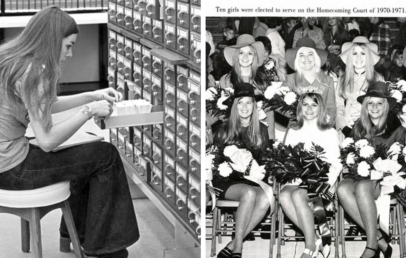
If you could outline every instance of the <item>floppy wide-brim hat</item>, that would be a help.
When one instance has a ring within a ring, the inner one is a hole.
[[[384,82],[379,81],[371,84],[368,88],[366,94],[362,95],[357,98],[357,101],[362,104],[366,96],[367,97],[372,97],[385,98],[387,99],[389,104],[390,110],[394,108],[397,102],[397,100],[390,95],[389,90],[389,85]]]
[[[354,38],[352,42],[347,42],[342,45],[342,49],[341,52],[343,52],[339,55],[343,62],[346,64],[349,52],[349,49],[355,44],[364,44],[370,49],[372,53],[372,58],[375,65],[378,61],[379,61],[380,57],[378,53],[378,47],[375,43],[371,43],[366,37],[362,36],[358,36]]]
[[[265,59],[265,49],[263,43],[259,41],[255,41],[255,39],[252,35],[248,34],[241,34],[237,39],[236,45],[229,46],[225,47],[224,51],[224,55],[227,62],[232,66],[234,65],[234,61],[233,58],[235,54],[239,49],[244,47],[249,46],[253,47],[256,51],[258,56],[258,66],[262,65]]]
[[[321,62],[321,66],[323,66],[327,60],[328,53],[327,51],[316,48],[316,44],[315,43],[312,39],[308,38],[302,38],[297,41],[296,46],[295,48],[288,49],[286,52],[286,60],[289,66],[294,70],[295,70],[294,64],[298,50],[303,47],[306,47],[314,49],[320,58]]]

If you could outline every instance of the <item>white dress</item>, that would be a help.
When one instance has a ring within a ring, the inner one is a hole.
[[[329,178],[328,182],[332,187],[335,183],[342,169],[339,146],[338,135],[337,131],[333,128],[328,129],[323,131],[317,128],[316,126],[304,125],[301,129],[297,130],[290,128],[287,132],[285,143],[287,145],[295,146],[299,143],[304,143],[304,148],[309,151],[313,143],[320,146],[324,149],[325,153],[323,156],[325,157],[325,161],[331,164],[328,176]],[[297,182],[291,184],[299,184]]]

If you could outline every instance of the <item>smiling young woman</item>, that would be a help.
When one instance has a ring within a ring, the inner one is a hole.
[[[388,85],[383,82],[376,82],[371,84],[365,94],[357,98],[358,103],[362,103],[360,117],[355,123],[354,127],[351,133],[355,141],[362,139],[366,139],[370,141],[373,146],[383,145],[389,148],[393,143],[397,142],[405,144],[406,130],[395,115],[390,112],[396,106],[396,99],[391,97],[389,92]],[[392,253],[392,249],[388,242],[388,238],[385,232],[381,230],[377,231],[377,207],[375,202],[380,194],[380,184],[375,180],[364,179],[360,180],[355,180],[351,178],[345,178],[339,185],[337,191],[340,202],[344,209],[357,224],[365,230],[367,238],[366,247],[360,258],[379,257],[379,249],[383,253],[385,258],[390,258]]]
[[[326,161],[331,164],[328,182],[330,189],[335,189],[336,180],[342,169],[338,144],[338,135],[336,131],[327,121],[327,111],[323,101],[321,95],[317,93],[304,93],[299,99],[297,110],[297,123],[292,123],[292,127],[287,131],[284,144],[294,146],[300,143],[304,143],[304,147],[309,151],[313,143],[314,143],[324,148]],[[280,195],[280,202],[284,212],[291,221],[302,230],[305,237],[305,251],[300,258],[306,258],[317,257],[319,250],[325,258],[329,255],[329,246],[321,247],[321,240],[314,230],[314,223],[313,212],[308,204],[309,199],[307,194],[307,190],[299,188],[299,182],[294,182],[283,186]]]
[[[360,117],[361,105],[356,99],[365,92],[366,92],[370,84],[377,81],[382,81],[383,77],[374,70],[374,65],[379,61],[378,48],[376,44],[369,42],[367,38],[360,36],[357,37],[351,42],[344,43],[340,57],[346,65],[345,73],[339,78],[338,86],[336,90],[337,116],[336,123],[336,128],[339,133],[340,142],[347,136],[348,136],[355,121]]]
[[[289,66],[296,71],[296,72],[287,76],[287,78],[282,85],[287,86],[293,91],[299,94],[307,92],[309,88],[317,90],[321,95],[327,111],[328,117],[328,122],[333,125],[335,123],[336,111],[336,107],[333,82],[332,78],[326,75],[321,71],[321,67],[327,60],[327,51],[323,50],[317,49],[314,41],[309,38],[302,38],[297,41],[296,48],[288,49],[286,53],[286,59]]]

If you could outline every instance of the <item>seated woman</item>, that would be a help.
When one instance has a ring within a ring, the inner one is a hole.
[[[385,232],[377,230],[377,207],[375,202],[380,194],[380,185],[374,180],[362,179],[364,180],[356,180],[347,178],[339,184],[337,191],[339,200],[344,209],[357,224],[365,230],[367,238],[366,247],[361,256],[362,258],[375,257],[379,257],[378,247],[383,253],[385,258],[391,257],[392,249],[388,242],[388,238]],[[371,84],[365,94],[357,98],[358,102],[362,104],[360,119],[356,121],[352,133],[354,140],[365,139],[369,140],[373,146],[383,144],[389,147],[395,142],[405,143],[406,129],[402,127],[396,116],[389,111],[396,105],[396,99],[390,97],[387,85],[383,82],[376,82]]]
[[[377,44],[371,43],[366,37],[360,36],[355,38],[352,42],[347,42],[343,44],[342,49],[341,60],[346,64],[345,72],[340,76],[336,90],[336,101],[337,109],[336,128],[339,133],[340,143],[350,133],[355,121],[360,117],[361,104],[357,102],[357,98],[366,92],[370,84],[377,81],[383,81],[383,77],[374,70],[374,65],[379,61],[378,48]]]
[[[71,194],[69,200],[75,224],[85,255],[101,258],[127,258],[129,254],[126,248],[138,240],[139,233],[126,175],[120,155],[112,144],[105,142],[96,142],[73,147],[56,152],[50,152],[56,147],[67,140],[86,122],[94,116],[105,117],[111,115],[113,102],[120,100],[122,96],[118,92],[111,88],[62,97],[56,96],[62,63],[72,56],[72,49],[79,32],[77,24],[73,18],[56,6],[48,6],[41,10],[31,18],[26,27],[16,38],[0,46],[0,90],[2,108],[0,114],[0,189],[13,190],[26,190],[39,188],[63,181],[70,181]],[[51,114],[71,109],[79,106],[75,113],[59,123],[53,123]],[[31,123],[39,147],[30,144],[25,135],[28,123]],[[65,223],[62,218],[60,230],[61,242],[69,246],[68,231]]]
[[[229,176],[225,178],[217,173],[213,173],[213,186],[222,190],[218,198],[239,201],[240,203],[235,216],[235,238],[218,254],[218,258],[241,257],[243,241],[244,237],[249,234],[254,227],[263,219],[270,205],[275,200],[270,200],[262,188],[258,184],[244,178],[242,173],[234,172]],[[241,83],[234,86],[234,100],[232,101],[231,114],[229,120],[223,125],[218,130],[214,136],[214,144],[219,146],[227,144],[241,144],[252,153],[254,159],[261,164],[261,154],[269,145],[269,143],[266,126],[259,122],[256,101],[260,96],[254,95],[254,87],[247,83]]]
[[[329,124],[334,125],[336,116],[336,108],[334,88],[334,83],[332,78],[326,75],[321,70],[321,66],[327,61],[327,51],[323,50],[317,49],[314,41],[308,38],[303,38],[298,40],[296,48],[288,49],[286,53],[286,59],[289,66],[297,72],[287,75],[287,79],[281,85],[289,87],[290,90],[295,92],[300,95],[308,91],[308,89],[315,90],[321,94],[326,110],[328,116],[327,121]]]
[[[225,59],[232,68],[230,72],[221,77],[219,84],[223,88],[231,87],[232,88],[239,83],[247,82],[253,85],[255,89],[255,94],[263,94],[269,85],[268,83],[258,77],[258,69],[264,62],[264,60],[268,58],[263,43],[255,40],[253,36],[246,34],[238,36],[236,45],[225,47],[224,52]],[[273,111],[268,111],[265,121],[268,125],[268,139],[275,139],[274,116]]]
[[[330,126],[327,122],[325,105],[320,94],[316,93],[304,93],[299,99],[297,110],[297,120],[287,132],[285,138],[285,144],[293,146],[299,143],[305,143],[304,147],[309,150],[313,142],[323,148],[325,152],[324,156],[327,162],[331,164],[328,182],[331,192],[342,169],[338,141],[338,135],[335,129]],[[305,249],[301,257],[304,258],[317,257],[318,252],[321,251],[324,257],[328,256],[330,250],[329,246],[321,247],[321,238],[316,234],[312,209],[308,206],[309,198],[307,194],[307,190],[299,188],[298,183],[291,183],[283,186],[280,195],[280,202],[284,212],[291,221],[304,232],[305,240]]]

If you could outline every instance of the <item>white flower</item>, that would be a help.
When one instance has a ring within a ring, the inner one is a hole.
[[[368,145],[363,147],[360,150],[360,156],[364,158],[368,158],[372,156],[375,152],[375,150],[372,146]]]
[[[224,155],[228,157],[231,157],[233,155],[239,150],[236,145],[231,145],[224,148]]]
[[[218,169],[221,176],[226,177],[228,177],[232,172],[233,171],[229,164],[227,162],[223,162],[223,163],[219,165]]]
[[[276,93],[277,91],[277,86],[275,86],[271,85],[270,87],[269,85],[265,91],[264,95],[266,99],[272,99]]]
[[[362,140],[358,140],[355,144],[356,149],[357,148],[361,148],[370,144],[368,142],[366,139],[360,139]]]
[[[221,110],[225,110],[229,107],[228,106],[223,104],[223,102],[229,98],[228,94],[227,96],[225,92],[221,92],[221,96],[218,100],[217,103],[217,107]]]
[[[367,177],[369,174],[370,165],[367,162],[363,161],[361,162],[360,162],[357,169],[357,173],[361,176],[363,177]]]
[[[275,92],[279,95],[285,95],[290,91],[289,87],[285,86],[280,86],[282,87],[279,87],[277,92]]]
[[[234,89],[230,87],[226,87],[225,89],[224,87],[225,92],[229,95],[235,94],[234,93]]]
[[[388,151],[388,153],[393,155],[400,154],[402,146],[399,142],[396,142],[392,144]]]
[[[257,104],[257,109],[262,109],[263,103],[262,99],[261,101],[258,101]]]
[[[400,102],[401,101],[403,97],[402,93],[398,90],[393,90],[391,94],[391,96],[397,100],[397,102]]]
[[[348,137],[344,139],[341,145],[341,148],[345,148],[350,146],[350,144],[354,143],[354,142],[353,138]]]
[[[346,160],[346,164],[350,166],[354,164],[355,164],[355,154],[351,152],[351,153],[348,154]]]
[[[296,101],[297,97],[296,93],[291,91],[292,92],[289,92],[285,95],[284,100],[287,105],[291,105]]]
[[[207,100],[211,101],[215,99],[214,98],[215,94],[217,94],[217,89],[215,87],[211,87],[207,89],[205,94],[206,96],[206,100]]]
[[[406,90],[406,81],[404,80],[400,80],[396,83],[398,86],[398,87],[401,92],[405,92]]]
[[[391,160],[396,161],[398,160],[399,156],[400,155],[396,154],[391,156]]]
[[[265,65],[265,68],[268,70],[272,69],[275,65],[273,60],[269,60]]]

